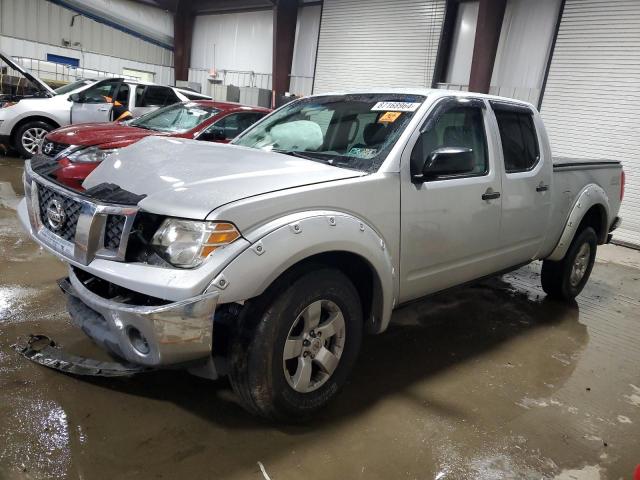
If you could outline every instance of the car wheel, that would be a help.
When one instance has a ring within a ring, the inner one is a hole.
[[[25,158],[29,158],[37,152],[40,144],[48,132],[54,129],[52,125],[43,121],[30,121],[21,126],[16,133],[15,140],[15,147],[19,154]]]
[[[593,228],[589,227],[579,232],[572,242],[564,258],[559,261],[543,260],[541,279],[543,290],[551,297],[568,301],[572,300],[581,292],[588,280],[595,261],[597,246],[597,236]]]
[[[306,419],[323,407],[333,398],[344,384],[355,363],[361,343],[363,323],[359,296],[351,281],[338,270],[321,267],[321,269],[285,276],[257,300],[246,305],[238,320],[237,331],[230,350],[230,381],[243,406],[251,412],[273,420],[291,422]]]

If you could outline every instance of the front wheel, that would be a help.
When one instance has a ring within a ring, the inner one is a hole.
[[[37,153],[39,145],[47,134],[55,128],[52,125],[43,121],[29,121],[20,127],[16,133],[15,142],[15,147],[19,154],[25,158],[29,158]]]
[[[578,233],[572,242],[564,258],[559,261],[543,260],[541,278],[543,290],[551,297],[567,301],[574,299],[583,289],[588,280],[595,261],[597,246],[597,236],[593,228],[587,227]]]
[[[238,328],[231,346],[230,365],[230,379],[234,390],[247,410],[273,420],[289,422],[305,419],[326,405],[344,384],[355,363],[361,343],[363,322],[360,298],[351,281],[338,270],[322,268],[297,275],[286,276],[261,297],[246,305],[238,320]]]

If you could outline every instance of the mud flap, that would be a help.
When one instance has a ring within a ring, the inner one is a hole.
[[[124,377],[155,370],[148,367],[127,363],[113,362],[107,362],[74,355],[67,353],[58,347],[49,337],[42,335],[31,335],[26,343],[12,345],[12,348],[29,360],[47,367],[66,373],[78,375],[112,377]]]

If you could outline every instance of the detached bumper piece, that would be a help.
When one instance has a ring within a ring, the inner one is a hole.
[[[213,291],[177,302],[166,302],[155,299],[155,304],[145,304],[154,300],[116,286],[71,266],[68,279],[60,280],[59,285],[67,297],[67,304],[72,323],[84,331],[93,341],[116,357],[137,365],[158,368],[174,367],[207,360],[212,354],[213,320],[220,292]]]
[[[70,354],[59,348],[49,337],[42,335],[31,335],[25,343],[12,346],[15,350],[29,360],[47,367],[71,374],[89,376],[116,377],[126,377],[153,370],[147,367],[126,363],[100,361]]]

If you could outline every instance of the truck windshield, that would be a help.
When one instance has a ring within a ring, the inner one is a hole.
[[[288,104],[235,139],[232,144],[292,155],[341,167],[373,172],[378,169],[409,122],[426,97],[417,95],[387,94],[353,94],[349,95],[331,95],[302,99]]]
[[[220,110],[210,106],[204,106],[194,102],[185,102],[171,105],[149,113],[128,122],[128,125],[140,128],[162,132],[183,133],[195,128],[208,119],[220,112]]]

